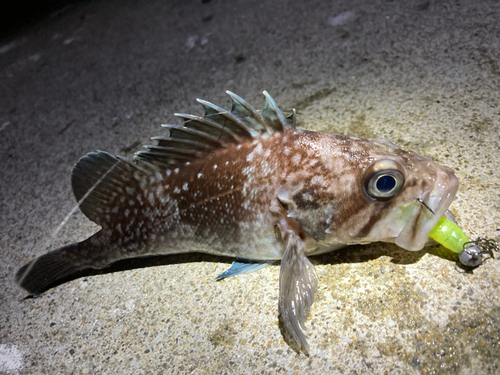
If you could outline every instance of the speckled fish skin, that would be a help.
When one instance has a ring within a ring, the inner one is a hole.
[[[140,256],[194,252],[201,252],[258,261],[281,260],[280,281],[280,309],[285,325],[304,352],[308,353],[308,344],[302,330],[318,284],[314,268],[306,257],[349,245],[381,241],[395,243],[408,250],[420,250],[428,241],[429,232],[448,209],[457,191],[458,182],[452,170],[415,153],[401,150],[387,141],[299,130],[295,129],[293,116],[286,119],[266,92],[266,104],[262,112],[258,112],[232,92],[233,110],[229,112],[202,100],[206,116],[179,115],[185,120],[184,126],[167,125],[169,136],[156,138],[160,144],[138,154],[134,163],[104,152],[90,153],[79,161],[73,170],[72,185],[80,207],[87,217],[101,226],[101,230],[85,241],[60,248],[33,260],[18,271],[16,281],[32,294],[39,294],[60,278],[85,268],[103,268],[118,260]],[[385,169],[403,179],[394,196],[378,198],[370,196],[369,180]],[[416,200],[421,199],[431,210]]]

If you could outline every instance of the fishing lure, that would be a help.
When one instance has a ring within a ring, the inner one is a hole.
[[[493,251],[499,251],[498,245],[495,240],[479,238],[475,241],[472,241],[468,238],[457,224],[443,216],[438,222],[436,226],[430,232],[429,237],[450,250],[458,254],[460,262],[465,266],[470,267],[476,267],[482,264],[484,260],[482,256],[486,254],[493,258]]]

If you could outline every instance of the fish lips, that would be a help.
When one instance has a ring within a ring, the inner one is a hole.
[[[422,196],[416,198],[413,210],[413,214],[394,242],[399,246],[407,250],[414,251],[420,251],[429,241],[429,234],[440,219],[445,213],[455,197],[458,187],[458,180],[451,168],[443,167],[437,171],[437,177],[432,189],[426,190]],[[433,213],[417,200],[419,198],[435,213]]]

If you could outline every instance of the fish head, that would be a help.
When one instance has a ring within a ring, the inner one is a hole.
[[[352,182],[344,185],[343,197],[354,203],[344,211],[343,205],[336,204],[340,220],[335,219],[335,208],[333,213],[330,225],[326,232],[334,235],[341,230],[345,241],[362,243],[379,241],[395,243],[406,250],[419,251],[429,242],[429,233],[448,209],[456,194],[458,187],[458,181],[452,169],[434,162],[431,158],[420,155],[411,151],[403,151],[388,141],[380,140],[362,140],[353,143],[354,148],[360,147],[366,151],[358,153],[359,159],[351,166]]]
[[[415,153],[407,152],[406,156],[412,160],[411,164],[403,165],[405,172],[406,184],[399,200],[398,207],[385,218],[390,221],[393,217],[398,227],[399,234],[394,238],[394,242],[402,248],[413,251],[421,250],[430,241],[429,234],[445,214],[456,195],[458,188],[458,180],[451,168],[438,164],[430,158],[419,155]]]
[[[431,158],[423,156],[411,151],[403,151],[389,141],[342,136],[332,136],[321,144],[321,152],[316,155],[321,161],[321,165],[293,194],[296,204],[292,208],[290,214],[318,243],[321,248],[320,252],[339,245],[364,244],[374,242],[385,242],[394,243],[407,250],[416,251],[421,250],[429,241],[429,233],[448,209],[456,194],[458,187],[458,181],[452,169],[434,162]],[[307,202],[303,197],[313,197]],[[312,216],[321,218],[317,222]]]

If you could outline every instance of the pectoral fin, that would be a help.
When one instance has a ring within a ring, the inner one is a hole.
[[[229,269],[224,272],[218,276],[217,276],[216,280],[222,280],[222,279],[234,276],[241,274],[250,273],[254,272],[266,267],[275,262],[273,261],[268,262],[262,261],[264,262],[258,262],[246,260],[240,260],[234,261]]]
[[[305,243],[296,232],[287,228],[283,219],[280,226],[282,237],[285,243],[286,247],[281,263],[279,284],[280,296],[279,300],[281,315],[284,323],[289,332],[298,345],[300,345],[305,354],[308,355],[309,347],[306,337],[301,329],[305,329],[305,320],[308,315],[314,299],[314,293],[318,286],[317,276],[314,267],[305,255]]]

